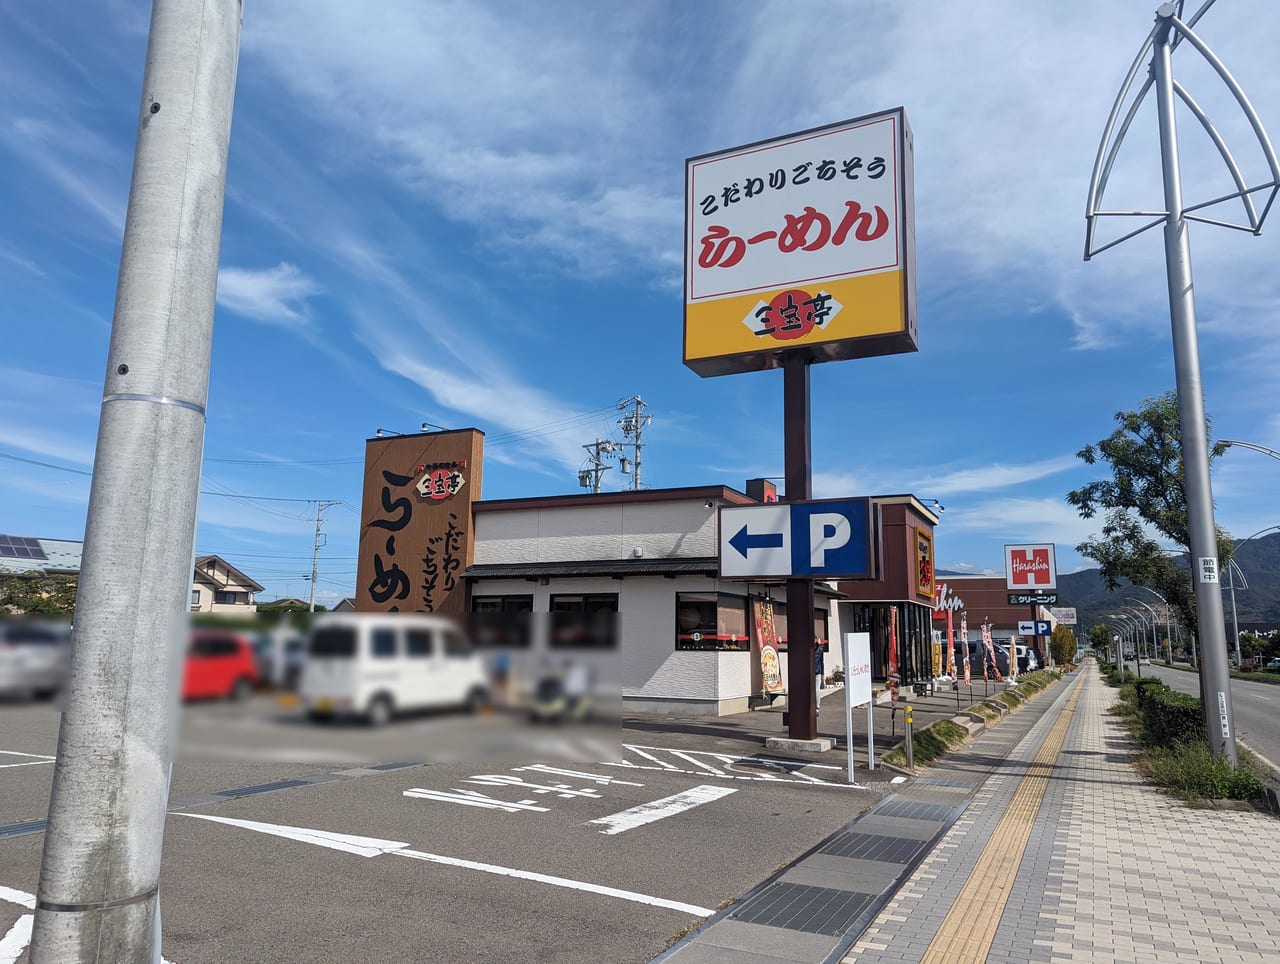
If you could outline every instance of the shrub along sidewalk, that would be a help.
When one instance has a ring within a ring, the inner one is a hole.
[[[1119,688],[1119,700],[1112,712],[1123,718],[1141,747],[1137,768],[1151,782],[1188,801],[1236,800],[1253,802],[1269,810],[1264,793],[1265,768],[1246,750],[1240,749],[1238,766],[1234,767],[1225,758],[1213,756],[1206,738],[1200,698],[1171,690],[1162,680],[1150,677],[1139,679],[1129,672],[1122,673],[1112,664],[1101,664],[1108,683]]]
[[[991,726],[1061,678],[1063,672],[1045,669],[1021,676],[1017,684],[995,694],[989,699],[968,708],[968,715],[981,717],[985,726]],[[967,741],[971,731],[954,719],[943,719],[935,722],[913,734],[913,760],[917,769],[933,762]],[[906,768],[905,741],[884,755],[881,762],[899,768]]]

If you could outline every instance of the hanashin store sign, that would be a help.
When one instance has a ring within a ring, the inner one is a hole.
[[[433,612],[465,616],[466,596],[461,573],[472,563],[471,504],[480,497],[483,434],[473,429],[462,430],[371,439],[366,442],[365,475],[358,560],[356,606],[358,611],[397,612]]]
[[[776,368],[780,351],[806,347],[817,362],[916,351],[912,137],[902,108],[897,109],[686,161],[686,296],[684,342],[684,363],[703,377]]]
[[[1005,545],[1007,588],[1011,590],[1056,590],[1056,565],[1054,544],[1035,544],[1033,545]]]

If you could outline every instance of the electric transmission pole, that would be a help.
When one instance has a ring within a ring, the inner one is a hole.
[[[625,475],[630,471],[632,478],[631,488],[638,491],[641,487],[641,467],[642,431],[652,420],[652,415],[643,414],[645,405],[640,395],[620,401],[616,407],[621,411],[631,410],[618,421],[625,437],[631,440],[621,443],[622,446],[631,446],[634,450],[634,462],[633,467],[629,465],[630,460],[624,457],[622,461],[622,470]]]
[[[316,585],[318,578],[318,558],[320,549],[327,543],[321,541],[322,536],[321,529],[323,519],[322,514],[325,508],[334,505],[340,504],[340,500],[323,500],[317,502],[315,522],[315,536],[313,548],[313,563],[310,581],[311,585],[310,590],[309,612],[315,612],[315,605]]]
[[[583,447],[588,450],[590,466],[579,471],[579,484],[597,494],[600,490],[600,484],[603,473],[612,467],[604,464],[604,457],[613,455],[617,448],[616,442],[602,440],[597,437],[594,443],[586,443]]]

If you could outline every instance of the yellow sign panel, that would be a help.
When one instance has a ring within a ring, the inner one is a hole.
[[[709,376],[777,367],[780,353],[803,347],[819,362],[916,350],[911,136],[901,109],[687,161],[686,170],[686,293],[684,361],[701,375]]]

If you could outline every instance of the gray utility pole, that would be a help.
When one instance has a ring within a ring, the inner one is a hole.
[[[1107,122],[1094,167],[1086,209],[1086,259],[1154,226],[1163,226],[1166,267],[1188,519],[1191,574],[1196,596],[1198,633],[1201,643],[1201,695],[1208,737],[1213,754],[1237,764],[1237,757],[1212,494],[1187,223],[1193,219],[1257,233],[1280,185],[1280,164],[1258,117],[1237,82],[1192,29],[1214,0],[1208,0],[1186,23],[1180,19],[1183,3],[1163,3],[1156,11],[1155,24],[1130,69]],[[1270,180],[1250,188],[1222,137],[1198,103],[1172,76],[1172,50],[1184,40],[1193,46],[1226,85],[1249,122],[1270,169]],[[1147,92],[1155,87],[1165,208],[1158,212],[1100,210],[1101,197],[1123,139]],[[1238,190],[1200,205],[1183,205],[1175,115],[1175,97],[1181,99],[1215,145]],[[1094,234],[1098,218],[1108,215],[1154,217],[1150,222],[1112,242],[1095,247]],[[1249,224],[1236,225],[1192,212],[1235,198],[1240,198]],[[1149,52],[1151,57],[1147,79],[1135,98],[1113,142],[1112,136],[1120,111]],[[1252,195],[1262,190],[1270,193],[1260,215],[1255,208]]]
[[[316,585],[318,578],[318,559],[320,550],[323,546],[321,528],[323,519],[322,514],[325,508],[335,505],[340,504],[340,500],[323,500],[317,502],[315,533],[313,548],[313,562],[310,580],[311,586],[310,590],[309,611],[314,613],[315,605]]]
[[[67,704],[62,717],[29,956],[34,963],[160,961],[160,919],[158,893],[163,835],[178,711],[178,690],[187,633],[222,214],[242,11],[241,0],[154,0],[131,185],[74,621],[74,657]]]
[[[643,414],[645,404],[640,396],[636,396],[620,401],[617,406],[620,411],[631,409],[619,422],[625,437],[632,441],[620,443],[624,446],[631,446],[634,450],[634,465],[629,467],[627,458],[622,458],[622,470],[625,475],[630,471],[632,475],[632,490],[641,489],[641,467],[642,431],[652,420],[652,415]]]
[[[601,479],[604,472],[609,470],[611,466],[604,464],[604,458],[613,454],[618,446],[614,442],[602,440],[597,437],[594,443],[588,443],[583,446],[589,452],[589,467],[578,471],[579,484],[588,489],[593,493],[598,493],[600,489]]]

